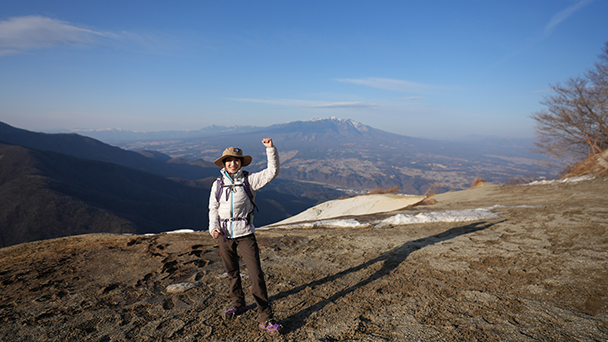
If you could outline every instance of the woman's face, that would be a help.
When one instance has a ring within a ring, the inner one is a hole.
[[[237,172],[241,167],[241,163],[242,163],[241,159],[233,157],[228,157],[224,159],[224,166],[226,170],[229,174],[233,174]]]

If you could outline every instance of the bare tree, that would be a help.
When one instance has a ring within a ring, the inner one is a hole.
[[[608,41],[604,47],[594,68],[585,73],[583,77],[578,76],[569,79],[562,84],[551,85],[554,94],[546,98],[540,103],[547,107],[531,116],[536,122],[536,133],[538,140],[535,144],[538,149],[534,151],[563,162],[570,167],[592,155],[599,153],[608,148]]]

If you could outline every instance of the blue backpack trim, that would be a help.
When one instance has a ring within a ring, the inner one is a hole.
[[[250,172],[243,170],[244,180],[242,184],[233,184],[225,185],[223,181],[223,176],[217,178],[216,191],[216,199],[219,203],[223,189],[228,188],[232,189],[234,187],[238,186],[242,186],[252,204],[254,209],[248,216],[252,216],[254,210],[257,210],[259,213],[259,210],[253,199],[253,195],[250,184],[248,178]],[[226,191],[226,199],[229,195],[229,191]]]

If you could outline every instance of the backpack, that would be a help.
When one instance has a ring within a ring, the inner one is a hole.
[[[225,185],[223,181],[223,176],[218,177],[216,183],[217,181],[216,200],[219,202],[222,192],[224,188],[231,188],[237,186],[242,186],[244,190],[252,204],[254,209],[253,208],[252,212],[247,216],[253,218],[253,211],[256,210],[259,212],[259,210],[253,199],[253,195],[250,184],[248,180],[249,172],[244,170],[243,169],[244,180],[242,184],[233,184]],[[228,197],[228,192],[227,195]]]

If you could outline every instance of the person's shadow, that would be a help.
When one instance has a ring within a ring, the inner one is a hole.
[[[350,268],[343,271],[279,293],[270,297],[271,303],[285,297],[295,295],[308,287],[313,287],[334,281],[349,274],[359,271],[380,262],[384,261],[382,267],[370,276],[353,285],[335,293],[326,298],[287,317],[282,320],[285,324],[284,333],[295,331],[305,325],[305,321],[313,312],[317,312],[338,299],[389,274],[405,261],[411,252],[428,246],[466,234],[482,230],[501,222],[488,223],[484,221],[470,224],[463,226],[452,228],[442,233],[408,242],[364,263]]]

